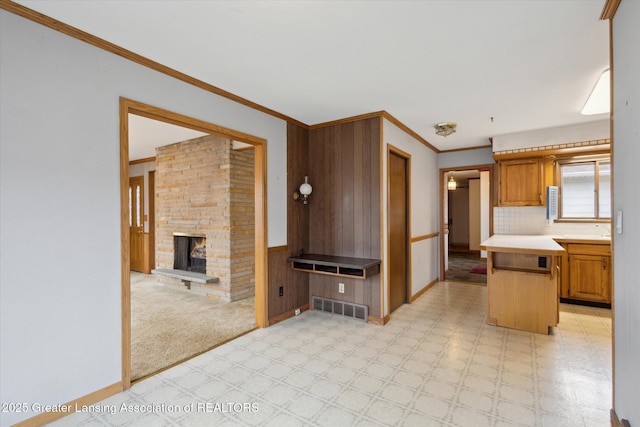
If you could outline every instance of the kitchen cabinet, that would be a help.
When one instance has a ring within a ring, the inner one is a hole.
[[[543,158],[504,160],[498,162],[499,168],[499,206],[542,206],[544,203],[544,163]]]
[[[601,244],[569,243],[562,243],[568,253],[563,257],[562,265],[561,296],[568,299],[611,304],[611,292],[612,276],[610,243],[608,241]]]

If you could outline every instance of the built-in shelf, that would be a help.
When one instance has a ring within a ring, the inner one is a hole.
[[[297,256],[290,257],[286,260],[290,261],[294,270],[303,271],[311,273],[323,274],[364,279],[368,277],[374,276],[380,273],[380,265],[381,261],[378,259],[369,259],[328,255],[318,254],[305,254]]]

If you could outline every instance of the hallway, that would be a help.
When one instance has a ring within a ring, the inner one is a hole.
[[[446,272],[446,280],[472,282],[486,285],[487,281],[486,268],[486,259],[481,259],[479,252],[472,252],[454,251],[450,250],[448,260],[448,269]],[[471,271],[476,267],[476,271],[484,267],[485,274],[473,272]]]

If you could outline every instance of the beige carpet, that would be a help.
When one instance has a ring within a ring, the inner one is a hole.
[[[255,328],[255,300],[251,298],[231,303],[226,303],[200,295],[158,284],[154,276],[131,272],[131,314],[132,318],[131,333],[132,337],[131,378],[135,380],[156,372],[216,346]]]

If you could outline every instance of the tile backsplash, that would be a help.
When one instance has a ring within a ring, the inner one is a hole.
[[[546,207],[495,207],[493,220],[494,222],[494,234],[549,235],[593,235],[610,234],[610,224],[602,223],[555,222],[546,220]]]

